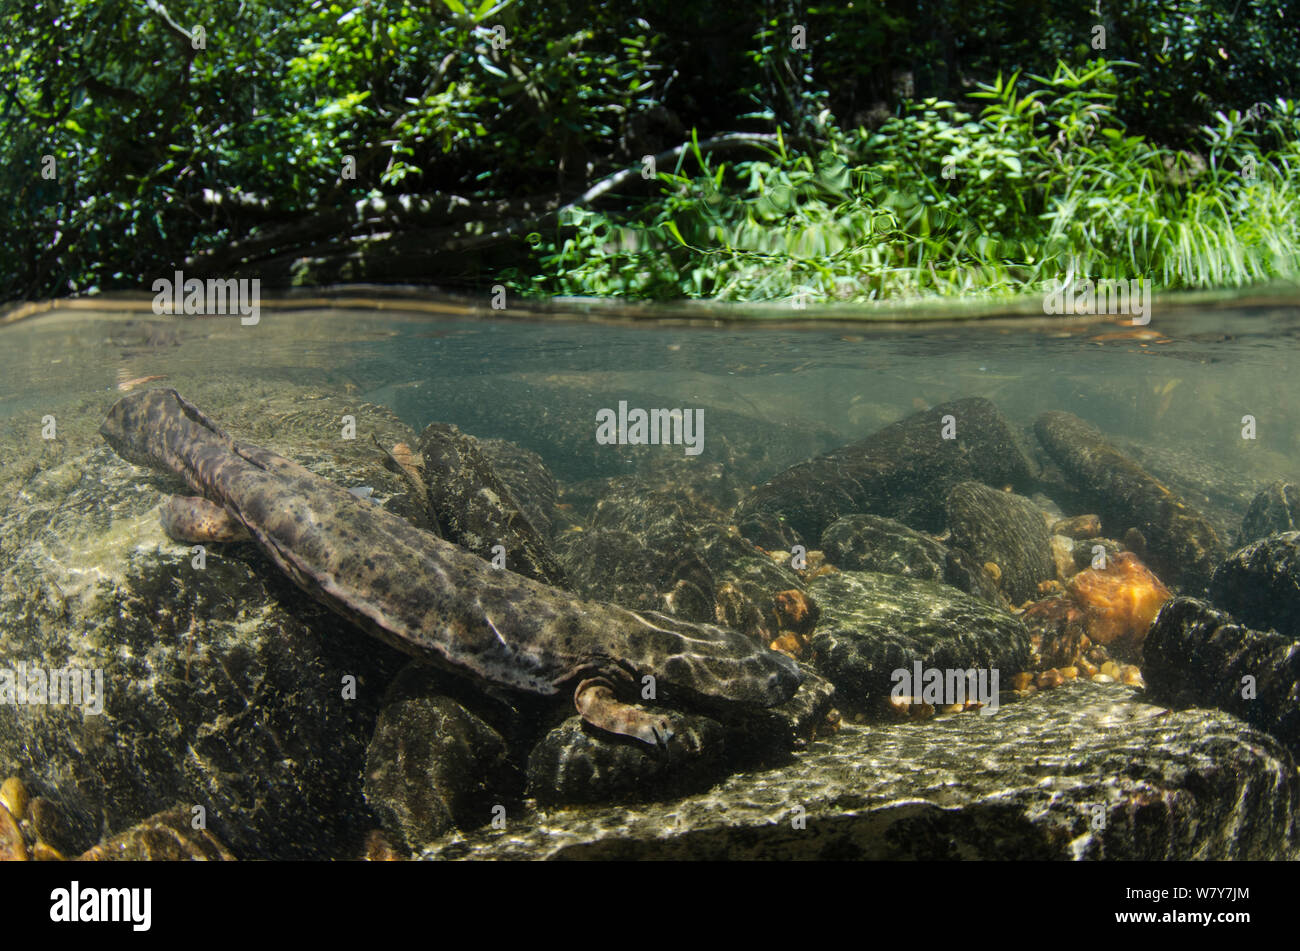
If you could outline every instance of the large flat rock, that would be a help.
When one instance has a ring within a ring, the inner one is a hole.
[[[1133,688],[1080,682],[1003,706],[997,715],[966,714],[898,725],[848,726],[778,769],[735,774],[707,792],[669,803],[636,807],[585,807],[508,816],[504,830],[452,834],[428,845],[421,858],[544,859],[1271,859],[1300,857],[1295,816],[1300,790],[1294,759],[1276,740],[1217,710],[1172,711],[1141,702]]]

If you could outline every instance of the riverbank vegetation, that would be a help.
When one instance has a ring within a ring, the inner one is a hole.
[[[521,293],[814,301],[1031,293],[1065,277],[1149,279],[1160,289],[1234,286],[1300,274],[1300,107],[1296,106],[1300,0],[1177,2],[1130,0],[1066,12],[1033,0],[821,3],[735,0],[689,4],[370,0],[366,2],[39,0],[4,13],[0,45],[0,300],[147,287],[161,274],[261,277],[266,285],[391,280],[478,291],[499,283]]]

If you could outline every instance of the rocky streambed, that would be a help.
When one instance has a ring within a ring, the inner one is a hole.
[[[1089,422],[1055,411],[1022,428],[985,399],[958,400],[909,416],[865,438],[760,477],[766,454],[739,451],[745,432],[724,432],[723,458],[660,458],[636,467],[574,465],[587,446],[568,435],[558,460],[506,438],[523,432],[461,432],[453,415],[417,432],[384,407],[280,384],[187,387],[186,395],[247,442],[264,445],[454,543],[581,597],[731,628],[798,661],[806,680],[791,700],[764,711],[683,708],[682,726],[662,749],[592,730],[562,701],[505,693],[416,664],[315,604],[246,542],[194,551],[165,537],[157,507],[178,484],[122,462],[95,435],[111,396],[64,408],[57,441],[41,440],[11,421],[0,435],[0,667],[102,671],[102,706],[0,703],[0,775],[14,778],[0,802],[0,850],[27,857],[454,858],[1292,858],[1296,844],[1300,586],[1292,485],[1261,485],[1236,538],[1224,538],[1222,511],[1211,520]]]

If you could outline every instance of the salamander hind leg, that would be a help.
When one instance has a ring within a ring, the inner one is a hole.
[[[615,696],[612,684],[603,678],[592,678],[581,681],[575,691],[575,707],[585,722],[608,732],[633,737],[653,746],[664,746],[675,732],[670,717],[650,713],[636,706],[619,701]]]
[[[231,542],[249,539],[248,530],[223,507],[201,497],[172,496],[162,507],[160,520],[167,535],[175,541],[189,543]]]

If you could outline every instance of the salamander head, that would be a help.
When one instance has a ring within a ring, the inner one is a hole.
[[[628,612],[638,623],[629,628],[628,636],[620,648],[617,659],[634,675],[640,690],[647,675],[655,679],[656,690],[710,707],[727,702],[767,708],[792,698],[803,678],[796,661],[784,654],[769,650],[739,632],[709,624],[687,622],[656,612]]]

